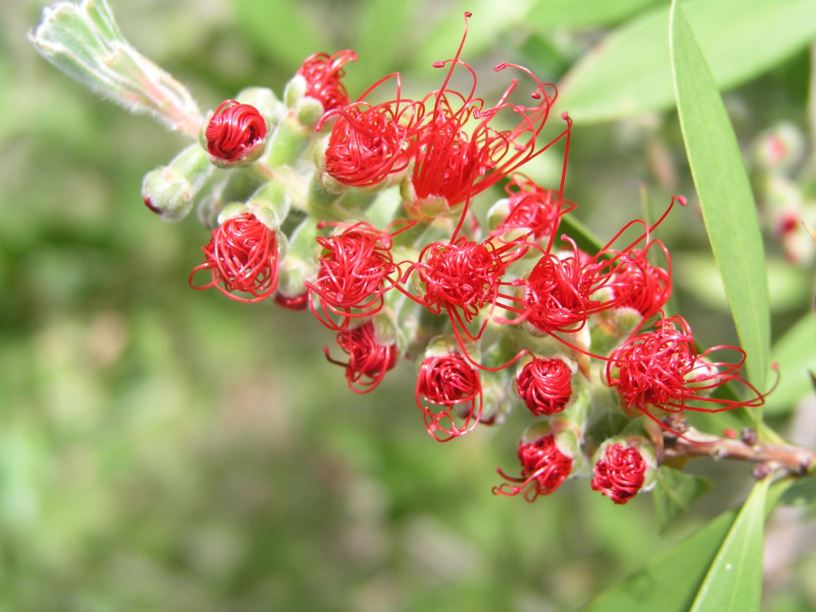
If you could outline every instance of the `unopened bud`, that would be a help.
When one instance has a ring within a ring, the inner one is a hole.
[[[182,220],[191,210],[194,197],[209,176],[211,168],[206,155],[198,145],[192,145],[183,151],[166,166],[160,167],[150,172],[144,177],[142,185],[142,195],[145,205],[164,219],[170,221]]]

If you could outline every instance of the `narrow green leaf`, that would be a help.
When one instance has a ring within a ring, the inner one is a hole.
[[[674,99],[670,74],[670,56],[664,45],[668,8],[661,8],[647,13],[625,24],[611,33],[570,71],[562,83],[560,105],[577,123],[615,120],[673,107]],[[816,34],[816,11],[812,0],[694,0],[683,4],[717,84],[722,89],[729,88],[751,79],[807,46]]]
[[[252,43],[272,61],[291,68],[292,74],[306,56],[318,51],[332,51],[325,48],[324,39],[308,21],[302,10],[302,4],[288,0],[233,0],[238,24]]]
[[[768,286],[763,245],[754,200],[737,142],[724,105],[713,78],[682,9],[674,2],[670,27],[672,61],[679,117],[690,167],[699,198],[706,229],[723,282],[740,342],[747,354],[746,371],[751,382],[760,389],[764,387],[769,364],[770,336],[770,320]]]
[[[695,502],[711,488],[711,480],[677,470],[663,465],[658,471],[656,485],[652,495],[659,528],[662,533],[674,520],[686,512],[691,506]]]
[[[779,500],[779,504],[814,508],[814,502],[816,502],[816,475],[812,475],[795,481]]]
[[[739,543],[737,538],[744,535],[755,544],[757,533],[750,533],[748,529],[759,530],[758,563],[762,560],[761,540],[763,519],[790,485],[790,479],[780,482],[776,483],[769,489],[767,479],[757,484],[740,512],[733,510],[721,514],[692,535],[656,558],[648,566],[614,585],[596,597],[585,609],[594,612],[617,612],[621,610],[632,612],[660,610],[664,612],[686,612],[700,596],[701,588],[726,554],[730,556],[733,546]],[[727,544],[726,553],[722,553]]]
[[[724,540],[703,582],[691,608],[692,612],[717,612],[734,611],[747,612],[760,609],[762,582],[763,541],[766,501],[770,479],[764,479],[756,484]]]
[[[813,393],[809,370],[816,369],[816,321],[813,314],[809,313],[799,321],[777,342],[772,351],[772,361],[778,363],[780,379],[776,389],[768,396],[764,410],[766,414],[781,415],[792,411],[808,393]]]
[[[580,28],[599,26],[619,22],[647,6],[655,4],[658,0],[617,0],[613,2],[606,0],[583,0],[578,6],[574,0],[539,0],[525,22],[538,28],[553,28],[557,27]]]

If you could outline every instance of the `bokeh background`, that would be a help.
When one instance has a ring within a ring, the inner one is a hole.
[[[144,209],[139,194],[142,174],[171,158],[185,142],[146,118],[129,116],[70,81],[37,56],[25,39],[45,1],[5,0],[0,4],[0,611],[39,611],[484,610],[556,610],[577,608],[606,586],[640,566],[709,518],[743,498],[750,484],[748,467],[707,464],[695,469],[714,478],[717,486],[686,519],[660,534],[648,495],[619,508],[578,480],[532,505],[491,495],[496,465],[515,466],[515,440],[527,421],[516,414],[501,428],[482,428],[453,444],[439,445],[426,436],[413,401],[413,365],[401,364],[374,394],[360,397],[346,390],[342,370],[325,362],[321,348],[333,340],[307,313],[292,313],[268,304],[246,306],[188,288],[187,277],[208,234],[192,220],[165,225]],[[125,33],[138,48],[186,82],[205,109],[252,83],[280,90],[306,54],[355,47],[361,60],[347,69],[351,95],[384,73],[402,69],[410,92],[424,92],[439,79],[430,62],[451,56],[461,34],[463,9],[474,11],[466,57],[486,74],[498,59],[517,60],[555,82],[602,38],[606,28],[542,26],[505,3],[360,0],[350,2],[238,0],[110,0]],[[692,193],[675,115],[667,113],[575,130],[567,196],[580,204],[578,216],[604,238],[623,220],[642,214],[642,189],[657,208],[674,192]],[[678,304],[706,345],[736,340],[694,204],[669,219],[660,234],[676,253]],[[812,65],[805,50],[726,96],[745,154],[766,130],[786,120],[807,140],[807,95]],[[804,509],[781,508],[772,520],[767,539],[766,603],[769,611],[816,609],[816,535]],[[775,337],[780,337],[809,311],[813,264],[788,262],[769,231]],[[801,443],[816,446],[813,399],[795,396],[771,421]]]

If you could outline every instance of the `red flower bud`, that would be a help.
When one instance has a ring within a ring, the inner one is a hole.
[[[514,496],[523,492],[525,499],[529,502],[535,501],[539,495],[550,495],[567,479],[573,469],[573,458],[562,451],[557,445],[554,434],[548,434],[531,441],[520,440],[518,447],[518,456],[522,466],[521,475],[517,477],[506,474],[500,467],[496,470],[507,482],[493,488],[493,494],[500,495]]]
[[[267,125],[265,119],[255,107],[230,99],[221,103],[214,112],[205,130],[207,149],[214,160],[231,163],[250,159],[260,154],[267,134]]]
[[[387,371],[395,366],[397,359],[397,349],[395,344],[384,345],[379,342],[376,336],[374,326],[370,320],[362,325],[352,329],[339,332],[337,336],[337,343],[349,358],[347,364],[335,360],[331,357],[328,347],[323,349],[329,362],[346,367],[346,379],[350,389],[358,393],[368,393],[378,386],[383,379]]]
[[[606,446],[601,457],[594,466],[594,476],[591,483],[592,489],[600,492],[611,499],[615,504],[625,504],[639,492],[644,483],[646,471],[648,466],[639,449],[619,443],[614,443]]]
[[[342,50],[330,56],[325,53],[315,53],[306,59],[296,73],[304,77],[306,84],[306,90],[305,95],[319,101],[325,112],[348,104],[348,95],[345,87],[341,80],[345,73],[343,69],[344,65],[357,59],[356,53],[351,50]]]
[[[201,249],[205,256],[205,261],[193,269],[189,277],[190,286],[198,291],[214,287],[229,298],[239,302],[250,303],[262,300],[270,296],[276,290],[278,282],[278,247],[275,233],[257,219],[252,213],[247,212],[226,220],[215,230],[209,243]],[[203,285],[193,285],[193,276],[200,271],[208,271],[211,275],[211,281]],[[250,294],[250,299],[236,294],[235,291]]]
[[[573,372],[569,365],[561,358],[534,358],[521,369],[516,378],[516,386],[519,397],[523,400],[532,414],[536,416],[556,414],[562,412],[571,398],[572,392],[571,381]]]
[[[348,327],[352,319],[372,316],[381,310],[384,304],[383,294],[396,283],[397,278],[391,278],[396,270],[390,250],[392,245],[391,236],[365,222],[358,222],[344,229],[338,234],[326,237],[318,237],[317,242],[324,250],[319,260],[319,268],[316,281],[306,283],[309,290],[311,310],[324,326],[333,330],[342,330]],[[315,301],[319,297],[319,307]]]
[[[481,384],[479,373],[459,354],[453,353],[445,355],[426,357],[421,365],[416,386],[415,397],[418,408],[422,411],[426,428],[429,434],[438,441],[445,442],[472,431],[480,421],[483,408]]]

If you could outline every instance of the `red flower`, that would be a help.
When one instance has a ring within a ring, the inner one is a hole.
[[[193,269],[189,277],[190,286],[198,291],[214,287],[229,298],[239,302],[250,303],[262,300],[270,296],[276,290],[278,282],[278,247],[275,233],[255,217],[252,213],[247,212],[226,220],[215,230],[209,243],[201,249],[205,256],[205,261]],[[203,285],[193,285],[193,276],[200,271],[208,271],[211,275],[210,282]],[[235,291],[250,294],[250,299],[236,294]]]
[[[394,74],[381,79],[365,92],[356,102],[325,115],[318,128],[322,127],[322,122],[334,116],[339,117],[332,128],[325,154],[325,167],[329,175],[342,184],[363,187],[373,186],[383,181],[388,175],[400,172],[407,168],[416,147],[412,137],[416,122],[421,118],[421,104],[401,97],[400,75]],[[392,77],[397,81],[397,99],[371,106],[364,98]]]
[[[559,204],[559,194],[555,191],[542,188],[524,175],[516,174],[505,187],[509,210],[504,220],[490,235],[499,236],[508,230],[517,228],[528,230],[531,237],[538,239],[553,234],[558,226],[561,216],[567,212]],[[570,209],[575,206],[571,204]]]
[[[330,56],[325,53],[316,53],[306,58],[296,73],[304,77],[306,84],[306,90],[305,95],[319,101],[325,112],[348,104],[348,95],[345,87],[341,80],[345,73],[343,69],[344,65],[357,59],[356,53],[351,50],[342,50]]]
[[[473,68],[460,59],[467,32],[467,23],[470,13],[465,13],[465,31],[454,58],[433,64],[438,68],[450,66],[441,87],[427,95],[423,101],[428,119],[417,132],[418,145],[412,177],[412,183],[418,200],[442,196],[450,207],[464,202],[474,195],[488,188],[549,147],[566,133],[543,145],[536,142],[557,95],[554,84],[542,82],[528,69],[513,64],[503,63],[496,66],[496,72],[511,68],[519,70],[533,80],[532,105],[512,102],[510,98],[518,86],[518,79],[513,79],[495,106],[486,108],[485,101],[475,96],[477,77]],[[456,69],[462,67],[472,80],[472,85],[465,94],[450,88],[450,82]],[[501,130],[492,126],[493,119],[500,114],[515,115],[517,123],[514,128]]]
[[[636,249],[631,251],[628,256],[621,259],[621,265],[614,275],[611,285],[618,306],[632,308],[638,311],[645,319],[660,311],[670,298],[672,289],[670,257],[668,251],[660,241],[654,241],[642,250]],[[664,254],[668,263],[667,270],[652,264],[648,261],[647,255],[649,247],[656,244]]]
[[[516,386],[519,397],[523,400],[532,414],[536,416],[556,414],[564,410],[572,395],[571,381],[573,372],[569,365],[561,358],[535,358],[524,366],[516,377]]]
[[[368,321],[362,325],[352,329],[339,332],[337,336],[337,343],[348,356],[348,362],[344,363],[334,360],[330,355],[328,347],[323,349],[329,362],[346,367],[346,379],[350,389],[358,393],[368,393],[378,386],[387,372],[395,366],[397,359],[397,349],[395,344],[383,345],[377,339],[372,321]]]
[[[522,466],[521,474],[518,478],[507,474],[500,468],[496,470],[507,482],[493,488],[493,494],[500,495],[515,496],[524,491],[524,498],[529,502],[535,501],[538,496],[552,494],[567,478],[573,469],[573,458],[560,450],[552,433],[538,438],[533,441],[520,441],[518,447],[518,456]]]
[[[764,403],[764,395],[738,374],[745,360],[745,352],[733,346],[717,346],[698,353],[690,326],[680,315],[655,322],[654,330],[631,337],[611,353],[605,367],[606,384],[617,389],[626,408],[636,410],[661,423],[650,411],[652,407],[669,412],[680,412],[687,410],[706,412],[718,412],[739,407],[758,407]],[[731,381],[746,385],[754,395],[751,399],[744,401],[710,397],[709,394],[722,385]],[[737,354],[737,362],[716,361],[709,357],[724,350]]]
[[[384,304],[383,294],[397,281],[389,278],[397,270],[390,251],[392,242],[390,235],[377,229],[365,222],[359,222],[345,228],[338,234],[326,237],[318,237],[317,242],[324,250],[319,260],[319,268],[316,281],[307,283],[312,311],[326,328],[338,331],[348,327],[352,319],[372,316],[381,310]]]
[[[416,404],[423,414],[425,426],[429,434],[438,441],[445,442],[472,431],[480,421],[483,409],[481,383],[478,371],[469,365],[461,355],[453,353],[445,355],[426,357],[420,366],[415,393]]]
[[[611,499],[615,504],[625,504],[638,493],[643,485],[648,464],[638,449],[617,443],[607,445],[603,454],[594,467],[594,476],[591,482],[592,489],[600,492]]]
[[[221,103],[214,112],[205,130],[205,135],[208,151],[213,158],[225,162],[235,162],[251,158],[261,152],[267,133],[267,122],[256,108],[247,104],[242,104],[235,100],[229,99]]]

